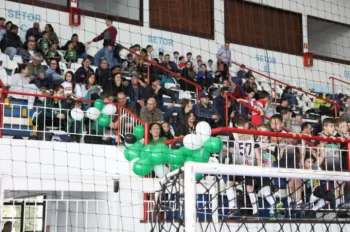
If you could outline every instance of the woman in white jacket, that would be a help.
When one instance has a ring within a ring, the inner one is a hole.
[[[11,77],[11,86],[9,90],[10,91],[37,94],[41,94],[40,90],[38,89],[36,85],[31,83],[31,81],[32,81],[28,75],[28,65],[24,64],[19,64],[19,66],[16,70],[15,74]],[[9,94],[9,97],[12,97],[18,99],[27,99],[28,101],[28,109],[32,109],[34,104],[35,98],[35,96],[30,96],[13,94]]]
[[[82,96],[82,92],[81,88],[79,84],[75,83],[74,77],[74,73],[71,71],[67,71],[64,78],[65,81],[61,84],[64,88],[64,95],[67,97],[72,95],[76,97],[77,98],[81,98]]]

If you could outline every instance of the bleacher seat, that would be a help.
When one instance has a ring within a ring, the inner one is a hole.
[[[13,61],[17,62],[17,64],[23,64],[23,60],[21,56],[17,55],[15,55],[13,59]]]
[[[82,63],[84,59],[82,58],[78,58],[77,63],[80,64]]]
[[[0,79],[3,83],[5,85],[9,85],[9,80],[7,72],[4,67],[0,67]]]
[[[10,75],[13,75],[16,69],[17,67],[18,69],[18,65],[16,61],[12,60],[6,60],[8,61],[4,63],[3,66],[6,69],[10,71]]]
[[[76,70],[83,65],[79,64],[81,63],[71,63],[70,69],[73,69],[75,73],[75,69]]]

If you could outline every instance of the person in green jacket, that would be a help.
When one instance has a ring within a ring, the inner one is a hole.
[[[74,45],[72,41],[68,41],[70,42],[67,42],[68,50],[66,52],[64,57],[67,63],[68,63],[67,67],[70,68],[71,63],[77,62],[77,54],[75,48],[74,50]]]
[[[50,45],[49,36],[48,32],[44,31],[42,35],[43,35],[43,38],[38,42],[39,44],[40,51],[44,56],[46,53],[49,49]]]
[[[48,51],[47,51],[45,55],[45,60],[46,58],[47,62],[49,62],[53,59],[57,61],[58,64],[61,59],[61,58],[60,54],[57,51],[57,45],[54,41],[53,44],[52,42]]]

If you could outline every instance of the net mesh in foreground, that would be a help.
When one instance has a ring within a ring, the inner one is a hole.
[[[321,232],[345,231],[349,230],[349,219],[343,216],[347,213],[348,205],[335,206],[335,192],[340,191],[341,185],[350,179],[348,175],[340,172],[333,172],[268,168],[215,164],[187,163],[183,169],[168,174],[160,183],[159,188],[154,197],[154,209],[148,213],[151,215],[152,231],[205,231],[289,231],[295,231],[304,232],[308,231]],[[292,201],[294,192],[290,193],[287,185],[293,181],[300,180],[303,194],[304,204],[298,204]],[[262,186],[252,191],[252,187]]]

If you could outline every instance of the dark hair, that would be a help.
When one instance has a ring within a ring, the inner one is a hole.
[[[173,139],[174,137],[171,133],[171,127],[169,123],[167,122],[163,122],[161,125],[163,132],[163,136],[167,138],[168,139]],[[169,131],[167,132],[164,131],[163,126],[165,124],[167,124],[169,128]]]
[[[185,108],[187,104],[188,105],[191,101],[190,99],[183,98],[185,99],[181,99],[180,102],[181,108]]]
[[[159,56],[162,55],[164,56],[164,52],[159,52]]]
[[[111,96],[113,96],[113,94],[109,92],[103,92],[100,94],[100,98],[102,99],[109,98]]]
[[[133,45],[134,48],[138,48],[141,49],[141,46],[138,44]]]
[[[310,150],[306,150],[305,152],[304,163],[307,159],[311,159],[313,163],[317,161],[317,159],[314,155],[310,153]]]
[[[180,62],[183,58],[184,60],[184,56],[180,56],[179,58]]]
[[[173,55],[178,54],[179,56],[179,52],[177,51],[176,50],[173,54]]]
[[[18,29],[18,26],[14,24],[12,24],[10,28],[10,31],[16,29]]]
[[[154,46],[150,45],[147,45],[146,48],[147,49]]]
[[[301,131],[305,130],[309,125],[312,126],[312,124],[308,122],[303,122],[305,123],[302,123],[301,127]]]
[[[73,44],[73,41],[71,40],[70,39],[67,43],[67,47],[71,44]]]
[[[18,64],[18,66],[15,70],[15,73],[20,73],[28,67],[28,65],[26,64]]]
[[[208,61],[209,64],[209,62],[213,62],[212,58],[211,60],[210,58]]]
[[[12,222],[10,221],[6,221],[4,224],[4,228],[8,226],[11,226],[12,228]]]
[[[158,123],[151,123],[149,127],[149,130],[151,130],[147,133],[149,133],[149,139],[150,141],[153,140],[153,137],[151,133],[150,132],[151,131],[153,126],[156,125],[158,125],[160,129],[160,133],[159,138],[163,137],[164,133],[164,132],[161,125]]]
[[[186,56],[191,55],[193,54],[190,52],[189,51],[186,55]]]
[[[106,19],[107,20],[111,22],[113,22],[113,17],[111,16],[107,16]]]
[[[201,66],[205,66],[203,67],[207,68],[206,64],[202,63]],[[199,61],[201,61],[200,59]]]
[[[246,118],[242,117],[237,117],[235,121],[236,128],[237,127],[242,127],[249,122],[248,121]]]
[[[54,92],[57,92],[61,89],[65,90],[63,89],[65,88],[61,85],[57,85],[54,89]]]
[[[228,93],[229,89],[228,87],[222,87],[221,89],[221,93],[225,92],[226,90]]]
[[[282,116],[289,113],[290,111],[285,109],[283,110],[281,110],[280,113]]]
[[[75,82],[74,73],[72,71],[68,71],[65,73],[64,80],[67,81],[66,78],[67,74],[71,74],[72,78],[71,82],[72,84],[72,90],[74,94],[74,92],[76,83]]]
[[[201,55],[197,55],[196,58],[200,57],[201,59]]]
[[[10,24],[13,24],[12,21],[8,21],[5,23],[5,27],[6,27]]]
[[[148,53],[147,49],[143,48],[142,47],[141,52],[147,53],[145,54],[149,54]]]
[[[51,24],[46,24],[49,28],[51,32],[54,32],[54,29]]]
[[[50,43],[50,47],[53,45],[58,45],[58,43],[54,41]]]
[[[91,76],[95,76],[95,83],[94,83],[96,86],[96,77],[95,73],[89,73],[89,74],[85,81],[86,86],[88,87],[89,83],[89,79]]]
[[[55,59],[50,59],[50,65],[52,61],[55,61],[57,63],[56,70],[54,70],[56,73],[61,75],[61,70],[60,69],[59,62]],[[74,79],[74,74],[73,77]]]
[[[254,89],[250,87],[248,87],[246,92],[249,93],[254,92],[255,93]]]
[[[166,54],[165,57],[170,57],[170,55],[168,54]]]
[[[270,121],[270,123],[273,119],[278,120],[281,122],[283,122],[283,120],[282,115],[278,114],[275,114],[271,117]]]
[[[260,97],[262,99],[269,97],[270,95],[267,91],[263,90],[262,92],[261,90]]]
[[[345,118],[337,118],[335,121],[336,125],[338,126],[343,123],[348,123],[348,120]]]
[[[48,32],[44,31],[42,32],[42,36],[46,34],[48,34]]]
[[[71,38],[72,39],[74,38],[72,37],[77,37],[79,36],[75,33],[74,33]]]
[[[326,126],[330,124],[335,124],[335,120],[332,118],[325,118],[322,123],[322,126]]]
[[[83,63],[87,60],[91,61],[88,59],[90,58],[85,58],[83,59],[81,64],[83,65]]]
[[[191,111],[187,114],[186,113],[185,122],[186,133],[188,133],[189,129],[189,125],[188,123],[189,119],[191,116],[192,115],[195,117],[194,113]],[[195,128],[197,123],[197,122],[195,119],[194,126]]]
[[[280,104],[285,101],[289,101],[288,100],[287,98],[281,98],[280,100]]]

